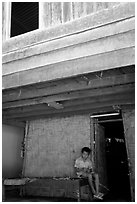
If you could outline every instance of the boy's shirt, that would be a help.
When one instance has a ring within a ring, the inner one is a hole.
[[[92,169],[93,168],[91,160],[88,158],[87,158],[85,162],[82,157],[78,157],[80,158],[76,159],[74,167],[79,168],[83,168]],[[81,174],[81,172],[77,172],[77,175],[80,176]]]

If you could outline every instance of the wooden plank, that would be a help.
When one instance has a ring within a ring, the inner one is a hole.
[[[35,43],[44,41],[48,41],[77,33],[86,30],[96,28],[103,25],[118,21],[135,16],[135,3],[128,2],[126,3],[121,3],[119,6],[101,11],[94,14],[89,15],[83,18],[78,19],[68,23],[45,30],[37,30],[30,33],[27,33],[16,38],[12,38],[8,41],[3,44],[3,53],[4,53],[25,47],[29,45],[29,46]]]
[[[47,112],[47,114],[41,113],[40,111],[40,114],[32,115],[30,113],[30,115],[19,118],[19,117],[15,119],[19,121],[24,121],[38,119],[47,118],[62,117],[68,115],[66,116],[71,116],[72,114],[77,115],[82,114],[86,114],[103,113],[110,112],[115,110],[114,106],[118,104],[117,102],[111,101],[110,100],[108,104],[108,102],[104,102],[102,107],[102,104],[91,104],[93,105],[92,108],[90,104],[88,104],[84,107],[86,108],[81,107],[81,106],[76,108],[76,106],[74,109],[74,106],[71,110],[67,110],[63,112],[57,111],[59,112],[55,112],[55,111],[51,113]],[[120,108],[124,106],[130,107],[135,105],[130,101],[127,100],[126,103],[121,101],[119,103],[120,104],[119,106]]]
[[[45,109],[36,111],[35,110],[28,112],[30,111],[21,114],[21,113],[7,114],[8,115],[4,114],[3,117],[4,118],[19,118],[27,116],[44,115],[50,114],[61,113],[65,112],[82,110],[93,109],[98,107],[102,107],[102,108],[106,106],[126,104],[133,104],[135,103],[134,94],[130,93],[132,94],[128,93],[130,94],[124,94],[108,95],[110,96],[105,95],[102,97],[93,98],[83,101],[84,100],[78,101],[74,102],[73,105],[68,103],[65,106],[65,102],[63,105],[64,105],[64,108],[59,110],[56,109],[44,110]],[[82,101],[84,102],[82,104]],[[8,111],[6,112],[8,113]]]
[[[119,95],[119,96],[123,95],[123,97],[127,98],[129,97],[132,102],[135,101],[135,95],[134,91],[130,90],[132,91],[122,92],[120,94],[120,92],[108,94],[105,93],[99,96],[86,98],[83,98],[82,101],[78,99],[69,101],[64,101],[63,104],[64,107],[68,107],[76,105],[80,105],[85,104],[96,102],[96,103],[101,102],[99,101],[105,97],[108,98],[113,98],[114,100],[116,99],[115,95]]]
[[[107,103],[107,105],[103,107],[103,110],[102,107],[98,107],[94,108],[96,107],[93,108],[88,106],[90,108],[84,109],[75,110],[70,111],[60,112],[55,113],[57,112],[52,113],[42,114],[37,115],[39,114],[33,115],[31,117],[31,113],[29,116],[27,116],[20,118],[14,118],[18,121],[28,121],[36,119],[49,118],[60,117],[67,116],[65,115],[70,116],[73,114],[77,115],[82,114],[86,114],[87,112],[87,114],[91,113],[89,114],[98,113],[104,113],[106,111],[114,111],[113,106],[109,106]],[[126,103],[128,104],[126,105],[132,105],[130,104]],[[12,118],[11,119],[12,121]]]
[[[102,107],[93,108],[93,110],[91,107],[83,110],[82,109],[80,110],[75,110],[63,112],[54,113],[50,114],[40,115],[31,116],[31,115],[27,117],[21,118],[17,118],[18,122],[19,121],[25,120],[23,121],[30,120],[38,119],[47,118],[62,117],[74,115],[87,114],[89,114],[90,117],[90,114],[97,113],[102,113],[114,111],[113,107],[111,106],[104,106],[102,110]]]
[[[135,51],[133,46],[129,48],[117,50],[110,52],[105,53],[87,57],[85,57],[73,60],[67,61],[61,63],[57,63],[50,65],[40,67],[36,69],[33,69],[15,73],[9,75],[3,76],[3,80],[2,83],[3,89],[13,88],[26,85],[48,81],[67,78],[68,77],[76,76],[82,74],[90,73],[103,70],[106,70],[119,67],[133,65],[135,64]]]
[[[123,93],[130,91],[134,91],[135,89],[135,85],[133,84],[126,84],[128,85],[124,85],[111,87],[108,88],[108,87],[100,89],[93,89],[85,91],[72,92],[60,94],[59,95],[55,95],[39,98],[30,99],[14,101],[12,102],[3,103],[3,109],[19,107],[23,106],[27,106],[39,104],[54,102],[59,101],[61,102],[62,101],[75,99],[79,99],[89,97],[101,96],[106,95],[118,93]]]
[[[45,104],[40,104],[42,105],[27,106],[18,108],[6,109],[2,111],[3,116],[8,116],[13,115],[15,116],[17,114],[21,114],[34,112],[38,112],[44,110],[45,112],[49,112],[54,110],[54,108],[49,106]],[[88,98],[87,98],[80,100],[77,99],[75,100],[66,101],[62,102],[63,106],[63,108],[67,108],[70,107],[83,105],[84,106],[86,104],[94,103],[96,102],[97,104],[100,99],[100,97],[90,97]],[[133,98],[135,97],[133,92],[127,92],[129,93],[124,93],[124,97],[130,97],[130,99],[132,102],[136,99]],[[112,96],[110,97],[114,98],[114,96],[112,93],[109,97]],[[108,97],[106,94],[105,97]]]
[[[105,128],[101,125],[96,122],[94,125],[95,125],[94,129],[95,131],[94,135],[95,139],[95,165],[94,163],[97,173],[98,171],[99,179],[99,180],[102,185],[102,186],[99,186],[99,191],[103,193],[107,193],[106,189],[104,188],[103,187],[103,186],[107,187],[108,187],[107,180],[108,180],[107,177],[107,169],[106,152],[106,143],[105,132]]]
[[[41,107],[39,104],[38,108],[36,104],[35,106],[30,106],[18,108],[7,109],[3,110],[2,114],[4,115],[2,116],[8,116],[13,115],[15,116],[17,114],[23,114],[27,113],[38,112],[44,110],[46,112],[54,111],[54,109],[52,107],[48,106],[45,105],[45,107],[41,105]],[[66,108],[79,106],[81,106],[79,105],[84,106],[88,104],[101,102],[100,101],[100,97],[91,97],[87,98],[83,98],[82,100],[77,99],[75,100],[66,101],[62,102],[63,106],[63,108]],[[116,94],[121,96],[121,94],[125,97],[125,98],[129,98],[129,101],[130,99],[132,103],[135,102],[135,96],[133,92],[128,92],[127,93],[123,93],[119,94],[119,93]],[[110,98],[110,97],[115,99],[115,95],[111,94],[112,95],[107,96],[109,95],[104,95],[101,97],[109,98]]]
[[[115,86],[125,84],[135,83],[135,74],[133,73],[129,74],[125,74],[114,76],[104,77],[104,74],[101,79],[100,81],[100,78],[94,79],[90,79],[90,76],[86,76],[89,78],[89,81],[85,81],[82,77],[82,76],[78,78],[74,79],[65,80],[61,80],[59,84],[57,81],[54,85],[54,83],[50,84],[50,86],[41,88],[37,87],[31,87],[16,89],[15,90],[3,91],[2,96],[2,102],[6,102],[10,101],[26,99],[31,98],[41,97],[49,95],[57,94],[66,92],[83,90],[87,90],[93,88],[100,88],[110,86]]]
[[[6,102],[10,101],[26,99],[30,98],[41,97],[49,95],[57,94],[66,92],[83,90],[87,90],[93,88],[100,88],[109,86],[113,86],[125,84],[134,83],[135,81],[135,74],[133,73],[129,74],[124,74],[115,76],[111,76],[107,77],[102,76],[101,81],[100,78],[94,79],[90,79],[90,76],[86,76],[89,77],[89,81],[85,81],[82,77],[77,78],[77,80],[73,79],[65,80],[61,80],[60,83],[56,82],[56,84],[50,84],[50,86],[42,88],[37,87],[30,87],[17,89],[15,90],[3,91],[2,96],[2,102]]]
[[[22,122],[18,121],[11,119],[13,120],[4,120],[3,119],[2,124],[14,126],[20,127],[24,127],[25,129],[25,122]]]
[[[7,109],[6,111],[6,109],[2,111],[2,114],[5,115],[9,114],[22,113],[32,111],[36,110],[34,111],[45,110],[50,110],[54,108],[51,107],[47,105],[49,104],[39,104],[41,105],[36,105],[30,106],[20,107],[11,109]]]
[[[3,60],[3,67],[2,74],[3,76],[12,73],[37,68],[41,66],[45,66],[63,62],[66,61],[78,59],[84,57],[93,56],[98,54],[102,54],[122,49],[125,49],[130,47],[135,46],[135,33],[134,28],[133,30],[125,31],[124,33],[120,33],[108,36],[87,41],[84,43],[80,43],[82,42],[73,45],[73,43],[71,42],[72,45],[66,46],[64,48],[63,41],[62,43],[62,47],[56,49],[54,46],[54,41],[48,44],[49,45],[43,44],[37,47],[38,46],[34,46],[33,50],[36,50],[40,53],[36,54],[34,53],[36,52],[31,53],[32,50],[31,47],[29,48],[31,55],[32,56],[28,56],[26,51],[26,49],[24,53],[21,49],[21,57],[18,52],[7,55],[5,55],[6,62],[5,64]],[[45,48],[51,47],[50,45],[51,43],[53,49],[45,52]],[[68,38],[67,38],[63,40],[67,43]],[[98,32],[102,34],[102,31]],[[9,62],[9,59],[6,58],[11,58]],[[84,37],[84,39],[88,39],[86,38]],[[44,46],[44,50],[43,52],[43,48]]]

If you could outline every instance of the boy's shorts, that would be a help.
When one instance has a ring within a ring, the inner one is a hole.
[[[94,172],[92,171],[89,173],[85,173],[88,175],[83,175],[79,173],[77,173],[78,178],[87,178],[89,174],[95,175],[94,174]]]

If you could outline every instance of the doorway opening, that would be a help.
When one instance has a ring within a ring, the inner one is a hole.
[[[129,175],[128,160],[126,146],[124,133],[123,122],[121,114],[117,115],[115,115],[104,117],[98,117],[97,120],[98,126],[104,130],[105,150],[105,157],[106,163],[105,161],[106,166],[107,186],[109,190],[108,194],[106,196],[108,200],[117,201],[131,201],[130,188],[130,180]],[[100,137],[99,135],[97,136],[101,138],[102,136]]]

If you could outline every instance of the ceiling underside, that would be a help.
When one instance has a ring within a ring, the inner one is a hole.
[[[27,120],[44,117],[51,117],[57,115],[82,113],[85,112],[89,113],[92,112],[97,112],[101,110],[106,110],[111,108],[115,109],[115,107],[134,104],[135,80],[135,69],[134,65],[129,67],[125,67],[103,71],[98,72],[65,79],[57,81],[45,83],[40,83],[30,86],[22,87],[14,89],[8,90],[3,90],[3,121],[7,121],[14,120],[23,122]]]

